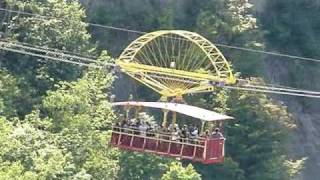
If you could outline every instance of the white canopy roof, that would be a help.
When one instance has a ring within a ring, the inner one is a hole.
[[[127,102],[120,102],[112,103],[113,106],[130,106],[149,107],[154,108],[163,109],[176,112],[199,119],[206,121],[215,121],[233,119],[233,117],[228,116],[216,113],[216,112],[211,111],[201,108],[185,104],[172,103],[166,102],[145,102],[129,101]]]

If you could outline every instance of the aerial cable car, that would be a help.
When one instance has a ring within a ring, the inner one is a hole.
[[[178,30],[162,30],[145,34],[133,41],[122,53],[115,63],[120,67],[120,70],[139,82],[155,91],[161,95],[161,102],[139,102],[131,101],[114,103],[113,106],[123,106],[126,112],[126,116],[122,124],[116,124],[113,128],[112,133],[111,144],[116,147],[133,151],[151,152],[157,154],[202,162],[206,164],[213,163],[223,162],[224,154],[224,145],[225,139],[221,137],[213,137],[207,133],[206,136],[198,137],[198,134],[203,135],[206,122],[221,122],[233,118],[207,110],[184,104],[183,95],[211,91],[216,87],[235,84],[236,79],[231,70],[231,66],[216,46],[206,39],[198,34],[193,32]],[[161,109],[163,112],[163,119],[161,127],[162,131],[149,132],[145,132],[145,127],[138,128],[124,123],[129,120],[130,110],[133,106],[136,110],[136,114],[143,107]],[[186,115],[201,120],[201,132],[195,130],[191,137],[179,138],[175,128],[179,127],[176,125],[177,113]],[[172,123],[168,127],[168,113],[172,113]],[[166,102],[171,98],[172,102]],[[214,134],[221,134],[219,131]],[[177,141],[179,139],[183,141]]]
[[[111,104],[114,106],[122,106],[125,110],[129,109],[126,107],[136,108],[137,111],[142,108],[153,108],[162,110],[163,116],[162,125],[158,126],[142,128],[144,121],[138,118],[134,124],[130,123],[130,118],[126,117],[120,122],[113,125],[112,129],[111,144],[112,146],[131,151],[147,152],[164,156],[201,162],[205,164],[218,163],[223,162],[225,145],[225,138],[220,133],[205,129],[206,123],[209,124],[223,121],[233,119],[232,117],[224,115],[211,111],[197,107],[185,104],[166,102],[143,102],[130,101],[126,102],[119,102]],[[184,127],[180,125],[176,118],[176,113],[183,114],[201,122],[201,129],[194,134],[187,129],[184,130],[190,135],[183,136],[182,131]],[[170,126],[167,118],[169,112],[173,113],[172,120]]]

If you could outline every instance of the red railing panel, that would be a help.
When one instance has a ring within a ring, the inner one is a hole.
[[[134,148],[141,149],[143,148],[144,140],[146,138],[138,137],[133,137],[132,147]]]
[[[169,147],[169,142],[162,141],[160,140],[158,144],[158,146],[157,151],[163,153],[168,153]]]
[[[180,155],[181,150],[182,146],[181,144],[177,143],[171,143],[170,150],[170,154],[175,155]]]
[[[188,145],[184,144],[182,151],[182,156],[188,157],[192,158],[194,153],[195,147],[196,146]]]
[[[129,146],[130,148],[130,144],[131,142],[132,136],[126,135],[125,134],[121,134],[120,139],[120,144],[118,145],[125,146]]]
[[[224,139],[220,138],[222,139],[210,139],[207,141],[207,145],[206,156],[205,160],[207,163],[211,163],[222,162],[223,160],[224,148],[223,150],[224,144]]]
[[[204,152],[204,148],[202,147],[196,147],[196,151],[195,158],[198,159],[203,159],[204,158],[203,154]]]
[[[156,151],[157,145],[157,140],[153,139],[146,139],[145,149],[148,150],[152,151]]]

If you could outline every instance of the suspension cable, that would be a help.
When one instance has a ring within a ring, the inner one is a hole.
[[[36,48],[4,41],[0,41],[0,49],[13,52],[39,57],[47,59],[79,65],[84,66],[98,68],[102,68],[108,66],[116,67],[117,65],[113,63],[107,63],[99,62],[95,60],[81,57],[73,55],[69,55],[64,53],[53,51],[40,49]],[[279,94],[296,96],[316,98],[320,98],[320,92],[306,90],[289,88],[279,88],[270,86],[260,85],[254,85],[250,84],[246,84],[234,86],[221,86],[230,89],[244,90],[248,91],[261,92]],[[195,85],[202,83],[200,82],[192,81],[184,79],[180,79],[172,77],[164,77],[172,80],[180,82],[191,83]],[[210,92],[214,90],[214,88],[209,88],[208,91],[200,91],[203,92]],[[151,76],[158,76],[156,75],[148,75]]]
[[[268,87],[267,87],[264,89],[248,88],[244,87],[232,86],[223,86],[228,89],[241,90],[257,92],[269,93],[276,94],[286,95],[295,96],[305,97],[316,98],[320,98],[320,95],[316,95],[301,93],[295,93],[283,91],[268,90]],[[318,92],[317,92],[315,93],[320,93]]]
[[[275,56],[284,57],[292,59],[298,59],[308,61],[316,62],[320,62],[320,59],[304,57],[275,52],[259,50],[242,47],[224,44],[219,43],[215,43],[216,46],[221,47],[232,49],[240,50],[249,52],[258,53]],[[145,34],[148,32],[141,31],[118,27],[105,25],[95,23],[87,22],[87,24],[91,26],[109,29],[120,31],[128,32],[132,33],[141,34]],[[28,15],[36,17],[40,17],[46,19],[54,18],[55,19],[63,19],[61,18],[60,18],[48,16],[32,13],[27,12],[18,10],[11,10],[3,8],[0,8],[0,11],[4,11],[17,13],[21,14]],[[169,37],[168,37],[166,38],[171,38]]]
[[[70,51],[58,49],[56,48],[51,48],[44,45],[45,46],[41,46],[28,43],[15,41],[11,41],[7,39],[1,39],[0,41],[5,42],[11,43],[14,42],[15,44],[28,46],[31,47],[32,47],[43,50],[47,50],[57,52],[61,52],[71,55],[75,55],[83,58],[94,59],[98,59],[98,57],[96,56],[90,55],[86,55]]]
[[[117,66],[113,63],[109,63],[101,62],[96,60],[78,56],[75,55],[71,55],[57,51],[47,50],[27,46],[9,42],[1,41],[0,42],[0,49],[13,52],[39,57],[47,59],[69,63],[85,66],[99,68],[106,66]]]
[[[320,95],[320,92],[307,90],[297,89],[291,89],[290,87],[288,88],[281,88],[269,86],[256,85],[244,84],[246,85],[242,85],[242,87],[247,88],[264,89],[268,90],[285,91],[289,92],[304,93],[312,94],[316,95]]]
[[[66,51],[59,50],[52,48],[46,48],[26,43],[15,42],[15,43],[3,41],[0,41],[0,49],[4,50],[43,58],[58,61],[84,66],[97,68],[101,68],[107,66],[117,67],[117,65],[113,63],[106,63],[100,62],[88,57],[79,56],[71,54],[65,53]],[[231,86],[222,86],[229,89],[234,89],[250,91],[270,93],[280,94],[305,97],[320,98],[320,92],[306,90],[288,87],[277,87],[271,84],[270,86],[262,85],[256,85],[248,83],[243,85]],[[146,32],[129,30],[124,28],[119,28],[111,26],[106,26],[97,24],[89,23],[94,25],[108,28],[117,30],[121,30],[129,32],[139,33],[141,34]],[[25,14],[47,18],[48,17],[31,13],[26,13],[19,11],[9,10],[1,8],[0,9],[11,12],[19,12]],[[188,80],[172,78],[170,77],[165,77],[177,81],[196,84],[198,82],[192,82]],[[296,57],[294,58],[308,60],[301,57]],[[320,61],[320,60],[311,58],[310,60]],[[272,55],[277,55],[276,53]],[[213,90],[208,90],[209,92]]]
[[[238,90],[244,90],[248,91],[261,92],[277,94],[287,95],[304,97],[319,98],[320,98],[320,92],[318,91],[312,91],[300,89],[282,88],[272,87],[265,85],[251,85],[248,81],[247,83],[249,84],[240,84],[233,86],[218,86],[210,85],[208,82],[208,90],[199,91],[199,93],[210,92],[214,91],[216,89],[213,87],[217,87],[224,88]],[[175,78],[173,77],[163,77],[156,75],[152,74],[148,74],[148,76],[156,78],[162,78],[174,81],[186,83],[190,83],[194,85],[198,85],[202,82],[200,81],[193,81]]]

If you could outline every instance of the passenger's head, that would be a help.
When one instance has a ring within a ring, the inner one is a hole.
[[[219,128],[214,128],[216,129],[213,131],[218,132],[221,130]]]

